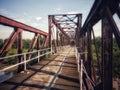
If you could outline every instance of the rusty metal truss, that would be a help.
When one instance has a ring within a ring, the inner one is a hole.
[[[80,38],[79,39],[79,44],[80,52],[83,52],[88,51],[87,58],[83,55],[81,56],[84,61],[85,65],[87,69],[88,74],[95,83],[95,85],[94,89],[97,90],[112,90],[112,84],[113,86],[112,79],[112,73],[113,49],[113,34],[115,38],[119,48],[120,48],[120,30],[117,26],[113,17],[114,14],[116,14],[120,20],[120,1],[118,0],[95,0],[95,1],[92,7],[84,24],[79,34]],[[101,41],[102,39],[101,46],[101,52],[102,50],[101,56],[101,60],[99,57],[98,53],[98,49],[95,42],[95,36],[93,28],[93,26],[99,21],[101,20]],[[94,64],[92,53],[92,35],[93,37],[93,42],[95,46],[96,53],[98,65],[98,68],[94,67],[93,62]],[[89,86],[87,81],[84,77],[85,85],[87,86],[87,90],[91,90],[90,85]],[[97,69],[98,74],[96,76],[95,71]]]
[[[18,53],[18,54],[22,53],[22,49],[23,51],[22,46],[23,46],[22,43],[23,45],[22,40],[22,33],[23,29],[25,31],[31,32],[35,34],[32,41],[30,48],[29,47],[28,52],[32,51],[35,47],[36,46],[39,51],[40,47],[40,37],[41,35],[44,36],[44,40],[43,45],[44,47],[47,41],[48,35],[49,34],[43,31],[32,27],[19,22],[3,16],[1,14],[0,16],[0,24],[3,25],[8,26],[14,28],[13,32],[11,34],[4,44],[2,48],[0,50],[0,57],[2,57],[6,56],[8,52],[11,48],[11,47],[15,41],[16,40],[18,40],[18,45],[17,43],[18,47],[17,45]]]
[[[82,14],[57,14],[53,15],[49,15],[48,17],[49,21],[49,46],[51,46],[51,41],[52,39],[51,38],[53,30],[55,33],[59,33],[58,32],[65,36],[68,42],[68,44],[71,39],[72,39],[76,41],[77,41],[78,37],[77,33],[79,32],[81,28],[82,18]],[[58,41],[59,34],[54,34],[56,35],[56,39],[55,37],[57,44],[59,40]],[[62,44],[61,45],[63,45],[64,42],[62,41],[63,40],[65,40],[61,38],[61,40],[60,40]],[[56,29],[56,32],[55,29],[53,29],[55,25]]]

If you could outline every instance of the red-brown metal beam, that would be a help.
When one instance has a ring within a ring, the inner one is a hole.
[[[53,16],[52,21],[56,26],[57,27],[58,27],[61,32],[69,39],[71,38],[67,35],[59,24],[57,24],[57,22]]]
[[[63,16],[74,15],[81,15],[79,13],[77,14],[54,14],[49,16]]]
[[[40,35],[39,33],[36,33],[32,41],[32,43],[30,49],[27,51],[29,52],[33,50],[37,42],[38,38]]]
[[[40,48],[40,34],[39,37],[37,39],[37,50],[41,49]]]
[[[15,29],[10,35],[9,37],[4,44],[0,51],[0,55],[2,53],[10,42],[10,41],[12,38],[15,32]]]
[[[0,53],[0,55],[1,57],[6,56],[6,55],[8,51],[9,50],[16,39],[19,33],[21,33],[21,29],[14,28],[16,29],[14,31],[6,42],[5,45],[6,43],[5,47],[4,44]]]
[[[9,26],[14,27],[20,28],[30,32],[36,33],[40,33],[39,34],[47,36],[49,34],[43,31],[32,27],[25,24],[19,22],[11,19],[3,16],[1,14],[0,16],[0,22],[1,24]]]
[[[78,14],[77,17],[78,15],[78,20],[76,32],[75,37],[76,46],[79,47],[79,41],[80,35],[79,34],[81,29],[82,21],[82,14]]]
[[[84,34],[86,31],[87,33],[86,29],[91,23],[91,26],[94,26],[101,18],[102,14],[101,13],[104,9],[106,6],[110,7],[112,14],[112,15],[117,12],[117,13],[119,17],[120,13],[118,12],[120,12],[119,3],[120,1],[118,0],[95,0],[95,1],[91,9],[85,22],[83,26],[81,32],[80,30],[80,35]]]
[[[49,39],[48,43],[49,45],[47,46],[51,47],[51,40],[52,28],[52,16],[48,16],[49,29],[49,36],[48,34]]]
[[[102,76],[103,90],[112,90],[112,54],[113,56],[112,51],[112,46],[113,48],[112,39],[112,32],[111,27],[108,20],[107,19],[105,15],[102,20]]]
[[[88,29],[87,30],[87,52],[88,50],[87,57],[87,71],[89,76],[91,77],[92,73],[92,52],[91,43],[92,45],[91,40],[91,32],[90,28]]]
[[[18,35],[18,40],[17,44],[18,50],[18,54],[21,54],[22,52],[22,45],[23,47],[22,42],[22,31],[19,27],[18,29],[21,31]],[[20,63],[22,61],[22,57],[20,56],[18,58]]]
[[[56,29],[56,44],[58,47],[58,29]]]
[[[116,42],[118,43],[119,49],[120,47],[120,32],[114,20],[111,12],[109,8],[107,6],[106,9],[107,18],[109,21],[111,27],[116,39]]]
[[[38,33],[36,33],[32,41],[32,43],[28,51],[28,52],[32,52],[36,45],[39,37],[41,35]],[[32,55],[33,54],[28,54],[27,59],[30,59]]]
[[[23,45],[22,40],[22,29],[18,28],[17,29],[21,31],[18,35],[17,38],[18,42],[17,40],[17,44],[18,54],[20,54],[22,53],[22,45],[23,47],[22,43]],[[22,71],[23,69],[23,65],[19,65],[18,68],[18,72]],[[20,57],[19,55],[18,58],[19,63],[23,61],[23,58],[21,54]]]

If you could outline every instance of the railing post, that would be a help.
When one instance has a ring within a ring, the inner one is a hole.
[[[78,58],[77,57],[78,63],[78,73],[80,70],[80,65],[79,67],[80,62],[79,64],[80,58],[80,54],[79,52],[77,56]]]
[[[38,49],[38,63],[40,60],[40,56],[39,58],[40,53]]]
[[[26,71],[26,54],[24,54],[24,71]]]
[[[83,81],[82,83],[83,78],[82,80],[83,76],[83,60],[81,58],[81,70],[80,83],[80,90],[82,90],[83,86],[82,88]]]

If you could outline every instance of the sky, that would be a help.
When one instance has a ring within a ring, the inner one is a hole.
[[[92,6],[94,2],[94,0],[0,0],[0,15],[2,15],[15,20],[31,26],[44,31],[47,32],[48,32],[48,15],[57,14],[75,14],[82,13],[82,24],[83,24]],[[0,38],[7,38],[12,31],[14,29],[12,28],[1,25],[0,26]],[[32,38],[34,34],[25,32],[23,33],[24,38]],[[97,27],[98,28],[100,28],[98,24]]]
[[[44,31],[47,32],[48,32],[48,15],[57,14],[73,14],[82,13],[82,22],[84,22],[91,8],[93,3],[94,3],[94,0],[0,0],[0,15],[2,15],[15,20],[31,26]],[[7,38],[11,32],[12,32],[13,28],[6,27],[2,25],[0,25],[0,38]],[[33,34],[32,33],[28,33],[24,32],[24,38],[32,38],[33,36]]]

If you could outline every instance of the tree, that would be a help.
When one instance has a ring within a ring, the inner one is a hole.
[[[115,77],[120,78],[120,49],[119,49],[117,44],[115,40],[115,37],[113,40],[113,77],[117,78]]]
[[[4,41],[3,43],[3,39],[0,39],[0,48],[2,48]]]
[[[27,48],[28,49],[30,47],[31,41],[30,39],[23,39],[23,48]]]

